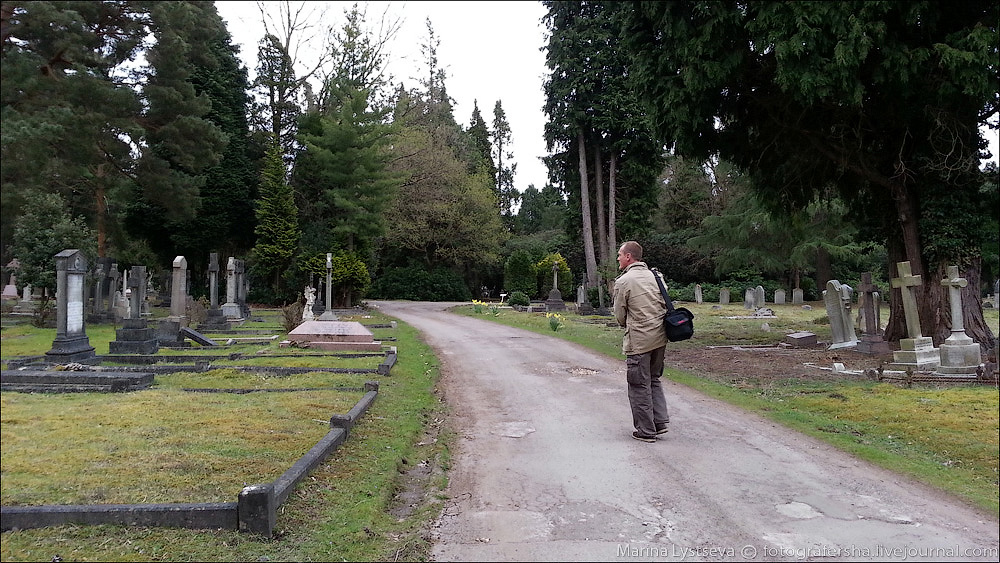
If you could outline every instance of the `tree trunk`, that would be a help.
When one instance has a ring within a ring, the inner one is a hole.
[[[609,162],[609,182],[608,205],[608,220],[607,245],[609,253],[608,255],[612,257],[616,256],[618,247],[617,241],[616,226],[616,154],[612,152]]]
[[[585,137],[582,127],[578,132],[578,146],[582,220],[582,231],[584,247],[586,275],[586,284],[588,288],[597,286],[597,268],[593,236],[587,169]]]
[[[595,165],[595,182],[597,222],[598,257],[602,272],[608,263],[608,258],[607,247],[605,243],[607,236],[606,217],[604,203],[603,161],[600,147],[600,143],[595,141],[594,149]]]
[[[815,273],[816,279],[817,289],[820,294],[826,289],[826,284],[832,277],[832,269],[828,252],[820,247],[816,253]]]

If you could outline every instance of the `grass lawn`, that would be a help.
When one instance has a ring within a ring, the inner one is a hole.
[[[427,437],[445,417],[444,407],[433,389],[438,377],[438,361],[413,328],[399,322],[396,329],[374,329],[375,337],[395,337],[393,344],[403,350],[390,376],[314,372],[284,376],[241,372],[225,367],[241,363],[228,361],[208,372],[157,375],[153,389],[125,394],[42,394],[2,393],[2,504],[234,502],[243,485],[273,481],[326,432],[330,415],[346,413],[364,393],[336,389],[362,386],[366,379],[380,382],[379,396],[345,442],[293,492],[279,511],[275,539],[267,540],[234,531],[106,526],[65,526],[3,533],[0,537],[0,561],[74,560],[79,561],[304,561],[426,559],[429,547],[423,526],[440,511],[440,499],[432,494],[429,503],[410,512],[394,506],[392,499],[406,467],[447,467],[447,436]],[[307,350],[281,349],[271,343],[224,348],[254,356],[254,364],[338,367],[377,367],[382,358],[337,358]],[[2,330],[2,359],[42,354],[50,348],[56,331],[20,325]],[[88,338],[99,354],[107,353],[114,327],[97,325],[87,327]],[[308,391],[232,394],[183,392],[185,388],[267,389],[301,388]],[[283,330],[277,311],[254,312],[265,321],[248,323],[242,328]],[[343,318],[369,324],[392,320],[374,313],[368,318]],[[220,355],[219,350],[194,346],[183,353]],[[443,474],[431,475],[433,490],[445,487]],[[263,358],[299,352],[314,357],[296,358]]]

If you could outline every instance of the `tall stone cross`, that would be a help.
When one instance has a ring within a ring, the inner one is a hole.
[[[905,319],[907,328],[907,336],[912,339],[918,339],[922,337],[916,300],[913,294],[912,287],[921,285],[921,276],[911,274],[911,267],[909,261],[905,261],[896,263],[899,277],[891,279],[891,287],[900,289],[901,293]]]
[[[950,307],[952,318],[952,333],[964,333],[964,321],[962,309],[961,293],[961,289],[968,285],[967,279],[959,277],[958,266],[948,266],[947,271],[947,277],[941,281],[942,285],[948,287]]]
[[[558,271],[559,269],[557,264],[553,263],[552,269],[553,275],[553,289],[557,289],[558,287]]]

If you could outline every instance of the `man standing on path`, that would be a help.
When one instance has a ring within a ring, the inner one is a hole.
[[[654,274],[642,260],[642,248],[636,241],[627,241],[619,248],[617,259],[622,273],[616,280],[614,286],[614,311],[617,322],[625,328],[623,340],[623,351],[626,356],[628,394],[635,430],[632,434],[633,438],[646,442],[655,442],[657,435],[667,432],[669,417],[661,383],[667,339],[663,325],[666,312],[666,307]]]

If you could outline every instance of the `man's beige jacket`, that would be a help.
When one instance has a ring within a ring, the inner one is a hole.
[[[666,345],[667,341],[663,324],[666,311],[666,306],[653,273],[643,261],[631,263],[616,280],[614,286],[614,314],[619,325],[625,327],[623,342],[623,351],[626,355],[641,354]]]

